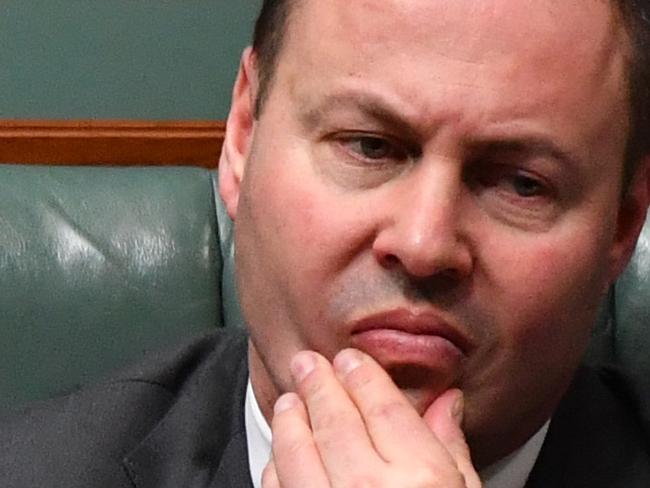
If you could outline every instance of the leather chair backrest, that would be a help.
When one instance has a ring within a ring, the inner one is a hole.
[[[627,386],[632,396],[638,403],[638,408],[646,427],[646,431],[650,436],[650,215],[646,221],[632,260],[610,294],[610,326],[607,334],[611,345],[608,360],[622,371],[628,382]]]
[[[0,408],[65,392],[103,376],[112,370],[134,361],[149,351],[168,346],[223,324],[220,300],[222,264],[213,172],[195,168],[130,168],[26,166],[0,165]]]

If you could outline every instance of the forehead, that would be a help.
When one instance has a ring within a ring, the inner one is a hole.
[[[463,117],[472,123],[481,123],[480,117],[492,119],[535,116],[543,112],[547,122],[552,123],[554,108],[559,119],[572,112],[576,126],[588,128],[596,140],[613,118],[627,126],[628,100],[626,76],[629,46],[626,30],[611,0],[542,0],[526,2],[513,0],[303,0],[296,3],[290,19],[278,69],[279,86],[294,98],[307,103],[325,91],[346,90],[351,87],[360,92],[379,92],[382,98],[393,101],[405,118],[436,124],[435,117]]]
[[[618,11],[611,0],[542,0],[530,2],[515,0],[303,0],[296,3],[288,27],[286,48],[308,63],[312,57],[324,65],[333,58],[335,63],[363,64],[370,60],[382,60],[397,53],[425,62],[435,56],[455,61],[460,65],[492,65],[498,60],[503,67],[515,57],[519,63],[523,54],[542,68],[565,71],[567,75],[574,71],[584,71],[608,61],[618,51],[625,48],[627,37]],[[326,55],[347,51],[346,58]],[[306,50],[315,55],[304,58]]]
[[[389,41],[403,36],[415,40],[426,40],[434,36],[457,42],[463,47],[477,39],[489,39],[492,48],[501,43],[502,48],[512,48],[510,41],[516,38],[528,45],[542,38],[545,42],[554,39],[556,44],[566,47],[594,48],[593,40],[598,40],[615,23],[622,27],[622,16],[614,0],[576,0],[568,2],[560,0],[542,0],[530,2],[517,0],[304,0],[291,2],[287,0],[292,9],[291,31],[295,34],[303,34],[311,29],[318,36],[328,33],[339,33],[363,43],[370,41]],[[575,41],[575,34],[579,34],[582,41],[579,46],[567,46],[564,42],[569,38]]]

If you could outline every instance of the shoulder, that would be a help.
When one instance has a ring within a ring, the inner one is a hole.
[[[549,431],[533,474],[537,484],[529,483],[531,487],[564,486],[580,486],[616,488],[632,488],[650,485],[650,447],[648,435],[643,426],[637,404],[627,388],[624,377],[614,368],[607,367],[597,368],[584,367],[578,373],[571,387],[553,417]]]
[[[27,406],[0,419],[0,483],[3,487],[38,486],[46,480],[63,487],[62,480],[76,480],[74,486],[101,486],[102,476],[106,476],[106,486],[119,486],[114,478],[122,473],[122,459],[155,427],[186,391],[203,388],[200,383],[212,383],[217,390],[221,387],[219,379],[224,378],[223,384],[228,385],[231,378],[245,369],[246,347],[247,340],[243,332],[218,331],[193,341],[172,352],[159,354],[134,367],[117,374],[111,379],[68,396]],[[83,479],[93,475],[84,483]]]
[[[581,438],[599,441],[615,442],[621,448],[629,447],[648,456],[649,450],[649,437],[643,425],[640,407],[625,378],[616,367],[607,365],[599,367],[584,367],[579,370],[573,384],[559,408],[556,416],[558,425],[571,430]]]

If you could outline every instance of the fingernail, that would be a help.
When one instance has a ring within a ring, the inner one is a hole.
[[[347,349],[338,353],[333,362],[334,369],[339,373],[343,375],[347,375],[357,368],[362,364],[363,358],[362,354],[358,351],[354,349]]]
[[[464,414],[464,398],[462,393],[459,393],[458,396],[454,402],[451,409],[451,416],[459,426],[462,423]]]
[[[316,359],[313,353],[306,351],[302,351],[295,355],[290,364],[290,369],[295,381],[300,382],[316,368]]]
[[[277,414],[290,409],[294,407],[298,404],[298,400],[297,396],[293,393],[286,393],[279,397],[274,406],[274,413]]]

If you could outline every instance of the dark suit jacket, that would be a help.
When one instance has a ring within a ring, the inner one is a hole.
[[[243,408],[247,377],[246,338],[242,332],[220,331],[185,347],[171,357],[160,357],[94,388],[54,401],[31,407],[22,413],[0,421],[0,488],[113,488],[250,487]],[[552,487],[627,488],[650,487],[650,464],[646,438],[620,392],[611,388],[594,372],[582,371],[554,417],[542,452],[529,482],[531,488]]]

